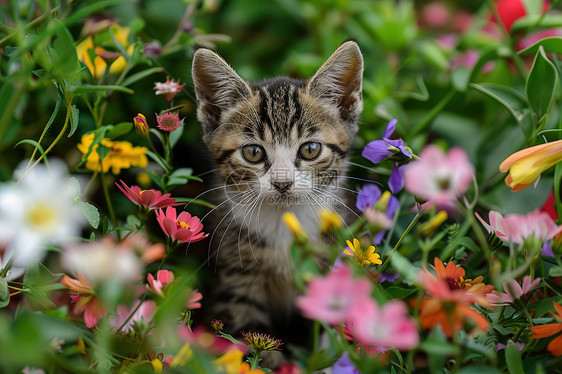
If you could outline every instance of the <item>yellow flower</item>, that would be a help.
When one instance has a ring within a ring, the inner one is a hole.
[[[343,226],[343,222],[339,215],[335,212],[331,210],[327,209],[321,209],[319,212],[320,222],[320,231],[323,233],[327,233],[335,230]]]
[[[88,52],[89,49],[94,49],[96,54],[109,52],[101,46],[94,46],[94,39],[90,36],[85,39],[76,46],[76,50],[78,57],[87,67],[95,78],[99,78],[104,74],[107,67],[107,63],[102,57],[96,56],[93,63]],[[111,27],[114,39],[127,49],[127,53],[131,55],[134,49],[134,45],[129,45],[128,40],[130,29],[126,27],[122,27],[114,23]],[[127,62],[124,56],[120,56],[111,64],[110,73],[119,73],[126,67]]]
[[[226,374],[239,374],[239,371],[242,364],[243,357],[244,355],[242,351],[237,348],[233,348],[223,355],[218,358],[214,361],[216,369]]]
[[[375,253],[375,247],[370,245],[366,251],[361,250],[359,240],[354,237],[353,243],[347,240],[347,244],[349,248],[344,251],[344,254],[354,257],[355,261],[361,266],[364,266],[372,264],[382,264],[379,253]]]
[[[297,242],[301,243],[305,243],[308,239],[308,235],[303,229],[298,219],[294,213],[291,212],[287,212],[283,214],[282,218],[284,222],[287,226],[295,238]]]
[[[523,189],[530,185],[540,174],[560,161],[562,161],[562,140],[546,143],[521,150],[511,155],[501,163],[499,168],[501,172],[507,172],[509,169],[509,173],[505,180],[506,184],[511,187],[512,191],[518,191]]]
[[[134,147],[130,142],[124,141],[113,141],[106,138],[101,141],[101,144],[109,149],[108,154],[101,161],[101,168],[99,155],[96,151],[100,145],[95,145],[92,151],[86,161],[86,169],[101,171],[105,173],[111,168],[113,174],[119,174],[122,168],[129,168],[135,166],[142,168],[146,167],[148,163],[146,155],[147,148],[143,147]],[[81,142],[77,147],[85,156],[94,140],[94,133],[90,133],[82,136]]]
[[[171,363],[172,367],[185,365],[191,357],[193,353],[192,349],[188,343],[185,343],[180,349],[173,359]]]
[[[158,373],[162,372],[163,368],[163,365],[161,361],[157,358],[156,358],[151,361],[151,363],[152,365],[155,373]]]
[[[444,222],[448,219],[448,215],[446,211],[439,211],[436,215],[426,222],[421,225],[420,224],[419,230],[420,234],[425,236],[428,235],[434,231]]]

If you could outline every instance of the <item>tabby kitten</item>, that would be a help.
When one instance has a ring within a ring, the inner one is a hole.
[[[332,209],[342,215],[345,211],[338,176],[344,175],[347,155],[358,127],[358,119],[362,110],[362,83],[363,59],[358,45],[351,40],[342,44],[311,78],[305,81],[282,77],[251,83],[244,81],[224,60],[211,50],[200,48],[194,54],[192,72],[197,99],[197,114],[203,128],[203,138],[218,167],[221,195],[217,202],[219,212],[211,245],[213,259],[216,263],[212,317],[224,320],[226,332],[235,333],[246,330],[265,332],[281,337],[296,314],[294,300],[298,292],[293,282],[289,248],[294,239],[281,218],[285,212],[294,212],[313,241],[320,241],[318,209]]]

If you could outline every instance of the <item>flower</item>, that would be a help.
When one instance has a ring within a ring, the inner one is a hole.
[[[336,230],[342,227],[344,223],[338,213],[332,210],[326,209],[320,209],[318,213],[320,218],[320,233],[328,233],[332,231]]]
[[[75,279],[68,276],[64,275],[60,282],[72,291],[70,295],[71,301],[76,304],[76,309],[78,313],[84,312],[84,321],[87,327],[91,328],[95,326],[101,317],[105,315],[107,311],[105,307],[101,304],[95,295],[94,290],[89,281],[80,275]]]
[[[178,216],[175,208],[168,206],[165,213],[161,208],[155,211],[158,223],[166,235],[173,240],[181,243],[196,242],[205,238],[209,235],[202,232],[203,226],[198,217],[192,216],[187,212],[181,212]]]
[[[344,352],[331,368],[333,374],[360,374],[360,372],[353,364],[349,358],[349,354],[346,350]]]
[[[14,269],[11,273],[12,278],[29,265],[44,258],[46,245],[62,244],[78,236],[85,220],[78,207],[74,204],[77,193],[72,190],[65,165],[59,160],[54,159],[49,162],[50,167],[40,164],[33,168],[25,175],[25,164],[19,165],[14,174],[15,179],[22,179],[19,183],[8,183],[0,184],[0,247],[6,248],[2,258],[3,268],[12,257]]]
[[[109,51],[98,45],[94,45],[94,37],[89,36],[76,46],[76,50],[79,60],[83,62],[94,77],[98,79],[103,76],[107,68],[107,62],[101,56]],[[129,28],[113,24],[110,29],[111,29],[114,39],[125,48],[127,48],[127,53],[132,54],[135,45],[129,45],[128,40],[130,32]],[[111,64],[109,72],[112,73],[119,73],[126,67],[127,62],[124,56],[118,56]],[[88,50],[93,49],[97,56],[94,59],[93,64]],[[112,40],[110,43],[113,44]]]
[[[372,346],[380,346],[405,350],[414,349],[419,343],[419,335],[416,323],[409,316],[405,305],[402,301],[396,300],[388,302],[381,307],[374,303],[370,303],[367,308],[356,312],[351,319],[352,334],[360,343]]]
[[[235,343],[224,337],[215,335],[206,331],[201,327],[197,327],[193,332],[189,327],[182,325],[178,328],[178,332],[181,338],[191,345],[198,347],[207,352],[214,354],[223,354],[236,349],[244,353],[248,353],[248,347],[239,342]]]
[[[151,243],[143,232],[136,231],[126,236],[118,245],[119,249],[131,249],[138,255],[144,264],[149,264],[153,262],[161,260],[165,254],[165,245],[162,243]]]
[[[81,275],[91,283],[97,284],[111,280],[115,280],[122,283],[128,283],[137,281],[140,277],[142,266],[140,260],[133,251],[129,249],[119,248],[111,237],[106,236],[99,242],[92,242],[74,243],[65,247],[61,257],[61,263],[64,268],[72,273]]]
[[[134,185],[130,187],[125,184],[121,179],[120,181],[122,186],[116,183],[116,185],[125,195],[130,200],[137,205],[149,210],[156,209],[161,209],[170,206],[181,205],[181,203],[176,203],[175,199],[170,197],[171,193],[164,194],[160,191],[153,189],[145,190],[141,190],[139,186]]]
[[[100,160],[99,150],[99,144],[94,145],[86,160],[86,168],[93,171],[101,171],[105,173],[111,168],[113,174],[119,174],[122,169],[130,168],[134,166],[144,168],[148,165],[148,160],[146,154],[147,148],[138,146],[134,147],[130,142],[124,141],[113,141],[106,138],[101,141],[101,145],[109,149],[104,158]],[[89,133],[82,136],[81,142],[77,147],[82,153],[84,158],[88,153],[90,148],[93,143],[95,135],[94,133]]]
[[[188,343],[184,343],[178,352],[174,357],[170,365],[171,367],[182,366],[186,364],[192,356],[193,355],[193,351],[191,347]]]
[[[138,115],[133,118],[133,122],[135,127],[136,132],[140,135],[144,137],[147,137],[149,133],[149,127],[147,123],[146,118],[142,113],[138,113]]]
[[[472,279],[465,279],[465,270],[460,266],[455,265],[452,261],[449,261],[445,267],[444,263],[439,258],[435,257],[433,267],[436,271],[437,278],[445,281],[451,290],[460,289],[465,289],[471,292],[478,292],[485,295],[493,291],[495,286],[489,285],[482,284],[483,277],[482,276]]]
[[[530,328],[532,333],[531,338],[536,339],[548,337],[562,332],[562,306],[553,301],[555,309],[557,313],[552,313],[552,316],[560,322],[556,323],[553,323],[542,325],[533,326]],[[555,338],[548,344],[547,349],[553,356],[562,356],[562,334]]]
[[[215,319],[211,321],[211,325],[216,333],[218,334],[222,331],[224,327],[224,322],[221,320]]]
[[[505,183],[514,191],[518,191],[523,189],[530,185],[534,180],[538,178],[540,174],[562,160],[562,140],[558,140],[524,149],[512,154],[500,164],[499,169],[502,173],[509,171],[509,173],[505,179]]]
[[[297,297],[296,305],[307,318],[319,320],[334,325],[345,323],[354,309],[361,310],[365,308],[368,304],[373,302],[370,296],[372,286],[370,282],[364,279],[354,280],[351,277],[351,272],[348,266],[343,265],[334,269],[325,277],[317,277],[311,280],[307,286],[306,295]]]
[[[257,332],[242,332],[242,336],[247,344],[256,350],[260,352],[265,351],[279,350],[279,347],[283,344],[281,340],[274,338],[269,335]]]
[[[274,371],[274,374],[302,374],[302,369],[301,371],[300,367],[293,363],[288,364],[286,363],[281,363],[281,364],[278,369]]]
[[[173,282],[174,278],[173,272],[166,270],[159,270],[156,275],[156,280],[150,272],[147,276],[147,280],[148,284],[146,285],[147,289],[153,292],[162,297],[164,297],[163,289],[169,284]]]
[[[353,243],[347,240],[348,249],[344,249],[344,254],[346,254],[353,257],[358,264],[362,266],[373,264],[382,264],[379,253],[375,253],[375,247],[371,245],[367,249],[366,251],[361,250],[360,243],[358,239],[354,238]]]
[[[477,217],[489,233],[493,232],[503,241],[518,244],[524,244],[539,245],[543,242],[552,238],[562,231],[562,226],[557,226],[550,216],[546,213],[537,210],[526,215],[514,214],[503,216],[498,212],[494,211],[489,211],[489,218],[490,224],[488,224],[476,213]]]
[[[496,9],[501,21],[505,27],[508,32],[510,31],[512,26],[518,19],[527,15],[527,12],[525,8],[524,2],[520,0],[498,0],[496,3]],[[545,0],[543,7],[543,13],[547,11],[549,7],[549,2]]]
[[[289,229],[295,239],[299,243],[303,243],[307,242],[308,238],[308,234],[304,230],[295,214],[291,212],[285,212],[282,217],[283,221]]]
[[[180,120],[179,115],[168,112],[162,115],[157,115],[158,128],[162,130],[162,131],[166,131],[170,132],[175,130],[180,127],[183,123],[183,119]]]
[[[117,314],[111,321],[114,330],[116,331],[123,325],[121,331],[125,332],[132,331],[134,323],[140,321],[151,322],[157,307],[155,303],[151,300],[145,301],[139,306],[140,300],[136,300],[130,308],[126,305],[121,304],[117,308]],[[124,326],[123,324],[134,310],[135,311],[131,318],[130,318]]]
[[[202,304],[199,302],[201,301],[203,297],[202,293],[197,290],[193,290],[187,302],[186,308],[191,309],[197,309],[201,308]]]
[[[374,239],[374,244],[380,244],[387,230],[391,227],[393,215],[399,207],[399,203],[398,199],[387,191],[386,190],[383,194],[377,186],[370,184],[364,186],[359,190],[356,203],[356,207],[365,214],[365,216],[369,222],[373,224],[373,228],[376,232]],[[386,220],[382,215],[377,213],[378,212],[386,214]]]
[[[185,84],[180,84],[174,80],[167,77],[165,82],[156,82],[154,88],[156,96],[162,94],[168,103],[172,100],[175,95],[181,91]]]
[[[244,353],[237,348],[233,348],[215,360],[214,364],[217,370],[218,371],[227,374],[239,374],[239,370],[241,365],[243,361]]]
[[[376,140],[372,141],[366,145],[362,153],[363,157],[375,163],[378,163],[392,156],[401,154],[410,159],[412,156],[405,146],[405,142],[401,139],[391,140],[390,137],[394,132],[396,127],[397,119],[392,119],[387,125],[382,140]]]
[[[531,277],[532,276],[528,275],[523,278],[523,287],[515,280],[511,279],[503,283],[503,287],[506,292],[507,293],[503,293],[495,291],[486,295],[487,301],[495,305],[506,305],[513,304],[514,301],[521,298],[523,296],[525,296],[537,286],[540,282],[541,278],[537,278],[531,282]]]
[[[407,165],[404,173],[405,181],[405,188],[409,192],[438,206],[450,206],[458,197],[466,191],[474,175],[474,169],[469,161],[465,151],[460,148],[452,148],[447,155],[442,149],[434,145],[429,145],[424,148],[420,154],[420,160],[417,160]]]

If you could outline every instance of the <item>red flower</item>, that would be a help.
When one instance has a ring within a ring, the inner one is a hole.
[[[139,186],[136,185],[129,187],[120,179],[122,186],[116,183],[117,187],[133,202],[137,205],[144,207],[149,210],[154,209],[159,209],[170,206],[182,205],[180,203],[176,203],[175,199],[170,197],[171,193],[163,194],[157,190],[152,189],[148,190],[141,190]]]
[[[203,226],[198,217],[192,216],[187,212],[181,212],[178,216],[175,208],[168,206],[165,212],[161,209],[155,211],[158,222],[166,235],[175,241],[178,241],[182,243],[195,242],[202,240],[209,235],[202,232]]]
[[[508,31],[510,31],[513,24],[518,19],[525,16],[527,12],[523,3],[521,0],[499,0],[496,5],[497,12],[502,22],[505,26]],[[543,13],[547,11],[549,7],[549,3],[545,1],[543,8]]]

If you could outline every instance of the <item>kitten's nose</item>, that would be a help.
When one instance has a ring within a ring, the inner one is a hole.
[[[288,189],[292,186],[293,182],[291,181],[286,181],[282,182],[272,182],[272,184],[277,191],[281,193],[288,191]]]

